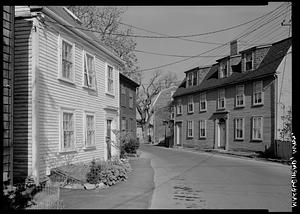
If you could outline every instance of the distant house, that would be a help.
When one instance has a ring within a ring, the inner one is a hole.
[[[278,68],[283,67],[282,64],[291,46],[291,38],[288,38],[272,44],[253,47],[243,51],[237,52],[237,42],[231,42],[231,55],[218,60],[216,64],[210,66],[200,67],[186,71],[186,79],[185,84],[182,84],[173,95],[176,104],[175,125],[175,141],[176,145],[194,147],[214,149],[259,151],[266,152],[272,149],[272,144],[276,137],[278,113],[278,98],[280,91],[280,84],[278,78]],[[286,95],[291,96],[287,92]]]
[[[3,182],[12,183],[13,179],[13,134],[13,129],[12,111],[13,113],[12,96],[13,88],[14,64],[13,59],[14,61],[14,6],[3,6],[3,69],[2,67],[3,73],[3,131],[2,150],[3,178]]]
[[[138,137],[137,136],[137,132],[136,111],[136,91],[139,86],[139,84],[134,81],[126,76],[120,73],[119,77],[120,87],[120,131],[122,131],[122,133],[128,133],[134,138]]]
[[[153,112],[152,116],[153,132],[153,139],[154,143],[160,143],[160,142],[165,140],[165,138],[169,138],[174,135],[173,134],[170,128],[170,122],[172,114],[171,113],[172,106],[170,105],[173,99],[172,96],[175,91],[176,91],[177,87],[178,86],[172,86],[168,88],[161,90],[155,99],[151,108]]]
[[[75,156],[72,162],[86,162],[96,159],[106,159],[118,154],[118,150],[110,144],[117,141],[113,129],[119,129],[119,70],[123,64],[122,60],[97,42],[97,38],[92,32],[84,30],[79,19],[65,7],[55,6],[16,6],[15,31],[15,59],[14,118],[14,178],[24,178],[31,174],[37,183],[44,181],[53,166],[64,164],[62,160],[56,157],[63,157],[67,155]]]

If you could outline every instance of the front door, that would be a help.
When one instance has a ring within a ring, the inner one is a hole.
[[[107,120],[107,128],[106,135],[107,151],[107,159],[110,160],[111,158],[111,124],[112,120]]]
[[[182,145],[181,140],[182,142],[182,123],[176,123],[176,145],[178,146]]]
[[[226,126],[225,121],[222,117],[219,121],[219,125],[218,123],[219,127],[219,148],[225,149],[226,143]]]

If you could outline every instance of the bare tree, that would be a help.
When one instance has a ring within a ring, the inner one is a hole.
[[[147,141],[147,138],[148,130],[151,118],[154,112],[152,106],[154,100],[161,90],[170,87],[174,83],[175,83],[177,79],[176,74],[174,77],[174,74],[170,73],[170,72],[164,75],[163,75],[162,71],[158,70],[156,70],[153,75],[149,80],[147,83],[141,84],[140,89],[138,92],[137,97],[137,109],[141,119],[137,122],[141,125],[143,134],[144,141]]]
[[[122,73],[129,77],[130,77],[139,82],[141,78],[141,74],[137,65],[137,57],[133,51],[136,46],[136,42],[132,38],[127,35],[132,35],[132,29],[123,27],[120,23],[121,21],[121,16],[125,13],[126,9],[122,7],[106,7],[94,6],[96,7],[88,6],[67,6],[83,23],[83,25],[89,29],[94,30],[95,35],[99,38],[99,41],[113,51],[113,52],[126,62]]]

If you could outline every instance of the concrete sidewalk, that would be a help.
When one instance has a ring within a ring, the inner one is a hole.
[[[133,170],[129,175],[127,181],[118,183],[117,184],[105,189],[87,190],[79,190],[61,189],[61,200],[63,200],[64,208],[69,209],[148,209],[151,204],[151,202],[154,186],[154,172],[151,166],[151,161],[149,158],[142,157],[138,158],[131,158],[130,163]]]

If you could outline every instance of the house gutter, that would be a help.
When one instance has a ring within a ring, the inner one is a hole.
[[[67,29],[78,35],[93,46],[99,49],[106,54],[112,58],[116,61],[121,65],[123,65],[125,64],[123,60],[116,56],[108,50],[100,45],[91,38],[77,29],[73,28],[69,28]],[[46,7],[42,7],[42,12],[49,16],[59,23],[63,25],[71,26],[69,25],[71,25],[52,11]]]

